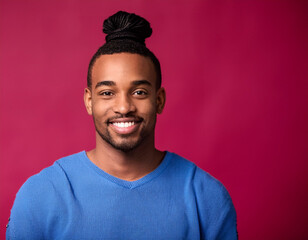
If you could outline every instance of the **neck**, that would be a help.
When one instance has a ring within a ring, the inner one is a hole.
[[[113,148],[110,144],[106,142],[96,133],[96,148],[86,153],[90,160],[101,169],[109,174],[121,179],[129,181],[134,181],[139,179],[143,177],[154,170],[160,163],[163,159],[164,153],[156,149],[154,145],[154,136],[149,137],[136,148],[128,152],[124,152],[120,150]]]

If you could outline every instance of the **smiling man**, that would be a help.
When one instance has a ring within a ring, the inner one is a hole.
[[[165,90],[158,85],[157,75],[153,63],[150,58],[142,55],[123,52],[109,55],[102,55],[96,58],[91,69],[91,82],[85,92],[84,98],[86,107],[89,114],[93,116],[96,132],[96,149],[87,152],[88,157],[98,166],[103,170],[118,178],[131,181],[139,179],[154,170],[163,159],[164,153],[154,148],[154,132],[156,120],[156,114],[162,112],[165,101]]]
[[[151,35],[152,31],[148,22],[137,15],[124,12],[119,12],[105,20],[103,31],[107,34],[105,43],[95,54],[90,62],[84,100],[87,111],[93,118],[96,131],[96,146],[93,150],[81,152],[61,159],[39,173],[29,178],[21,188],[16,196],[7,230],[7,239],[208,239],[237,239],[236,222],[236,214],[229,194],[221,183],[189,161],[171,152],[162,152],[155,148],[154,135],[157,114],[162,113],[166,99],[165,91],[161,86],[161,73],[159,61],[145,45],[145,39]]]

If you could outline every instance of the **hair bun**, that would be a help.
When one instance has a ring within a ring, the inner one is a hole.
[[[128,13],[123,11],[119,11],[105,20],[103,24],[103,32],[107,34],[106,38],[106,42],[117,39],[132,39],[145,45],[145,39],[151,36],[152,30],[148,21],[141,17],[133,13]]]

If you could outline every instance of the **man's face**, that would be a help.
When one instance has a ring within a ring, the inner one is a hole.
[[[106,55],[100,56],[94,64],[92,71],[92,84],[91,89],[85,89],[85,103],[89,114],[93,116],[95,126],[97,134],[106,142],[110,144],[113,148],[127,152],[134,149],[142,143],[154,143],[154,131],[156,120],[156,114],[162,112],[165,100],[165,93],[163,88],[156,90],[156,74],[154,66],[151,59],[137,54],[123,53],[118,54]]]

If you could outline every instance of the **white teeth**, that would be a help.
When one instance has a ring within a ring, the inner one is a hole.
[[[125,128],[129,127],[135,124],[135,122],[116,122],[112,123],[112,124],[118,127]]]

